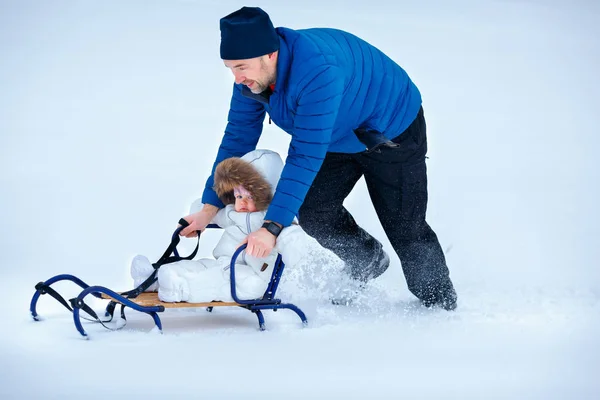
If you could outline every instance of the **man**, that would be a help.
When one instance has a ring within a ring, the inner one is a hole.
[[[268,15],[261,8],[244,7],[220,20],[221,40],[220,53],[226,67],[231,70],[235,78],[227,126],[214,166],[227,157],[242,155],[256,148],[267,112],[271,121],[292,136],[286,163],[262,228],[247,237],[247,253],[257,257],[268,255],[275,244],[278,233],[298,215],[301,226],[322,245],[337,254],[347,265],[353,278],[363,282],[381,275],[388,267],[390,261],[380,242],[358,226],[342,203],[361,176],[365,177],[371,200],[384,229],[401,262],[409,290],[427,306],[438,305],[450,311],[456,308],[456,295],[439,241],[425,220],[427,200],[426,153],[426,129],[420,93],[403,69],[375,47],[348,33],[332,29],[293,30],[285,28],[274,28]],[[202,199],[205,208],[185,218],[191,223],[181,234],[188,236],[204,228],[223,205],[214,193],[212,176],[208,179]]]

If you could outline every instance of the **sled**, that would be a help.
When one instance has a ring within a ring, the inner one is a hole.
[[[187,257],[180,257],[176,247],[180,240],[179,233],[189,224],[183,218],[179,222],[180,226],[173,233],[171,243],[161,258],[153,265],[155,270],[149,278],[136,288],[126,292],[117,292],[102,286],[91,286],[75,276],[66,274],[57,275],[43,282],[39,282],[35,287],[36,291],[33,296],[30,305],[30,311],[34,321],[40,321],[39,315],[36,310],[37,303],[41,295],[48,294],[72,312],[75,327],[83,337],[88,338],[88,334],[83,327],[81,319],[99,323],[106,328],[112,330],[120,329],[127,323],[124,311],[126,307],[151,315],[155,323],[155,328],[162,334],[162,323],[158,314],[166,309],[206,307],[207,311],[212,312],[214,307],[239,307],[247,309],[257,316],[260,331],[265,331],[265,321],[261,310],[268,310],[289,309],[296,313],[302,322],[303,326],[308,323],[305,315],[299,307],[289,303],[284,303],[275,297],[279,282],[285,266],[279,253],[267,289],[261,298],[250,300],[242,300],[237,297],[235,282],[235,262],[239,254],[246,248],[246,244],[238,248],[233,255],[230,265],[230,285],[233,302],[212,301],[199,303],[178,302],[174,303],[160,301],[157,292],[145,292],[157,279],[157,272],[162,265],[182,260],[190,260],[194,258],[199,248],[200,234],[198,230],[198,243],[194,251]],[[71,281],[83,289],[78,296],[67,301],[50,286],[60,281]],[[102,318],[83,301],[89,295],[109,301]],[[117,305],[121,305],[121,315],[114,328],[107,325],[113,318],[114,312]],[[219,228],[215,225],[209,225],[208,228]],[[85,312],[89,316],[82,316],[81,311]]]

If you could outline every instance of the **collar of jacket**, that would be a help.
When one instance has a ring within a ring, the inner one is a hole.
[[[270,98],[273,93],[280,90],[287,81],[288,74],[290,67],[290,52],[285,37],[287,28],[277,28],[276,30],[279,36],[280,44],[277,65],[277,81],[275,85],[275,89],[273,92],[269,87],[264,91],[258,94],[254,93],[244,85],[242,85],[241,92],[243,96],[260,102],[266,105],[269,105]]]
[[[269,105],[269,100],[273,92],[272,91],[269,86],[265,91],[264,91],[260,93],[256,94],[251,91],[247,86],[243,85],[242,84],[241,93],[244,97],[246,97],[258,101],[266,105]]]

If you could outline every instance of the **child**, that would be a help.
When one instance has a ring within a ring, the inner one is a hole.
[[[166,302],[203,302],[215,300],[224,301],[233,301],[231,296],[229,267],[233,253],[248,234],[261,228],[270,202],[283,167],[283,162],[277,153],[266,150],[255,150],[240,158],[230,158],[223,161],[216,167],[214,178],[214,188],[226,207],[218,211],[212,222],[225,230],[213,252],[214,259],[185,260],[161,266],[158,273],[158,284],[148,290],[158,290],[159,299]],[[241,299],[253,299],[262,297],[269,283],[278,252],[288,268],[300,262],[305,253],[308,235],[298,226],[294,224],[283,229],[277,239],[275,248],[267,257],[258,259],[243,252],[236,258],[235,277],[237,297]],[[136,256],[132,263],[131,271],[136,287],[155,270],[145,256]]]

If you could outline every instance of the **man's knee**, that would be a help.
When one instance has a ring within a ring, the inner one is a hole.
[[[307,206],[303,204],[299,209],[298,216],[299,222],[303,229],[310,235],[310,232],[315,229],[318,225],[319,213],[316,208]]]
[[[306,233],[321,243],[325,240],[332,240],[336,236],[336,232],[334,228],[329,214],[317,212],[299,212],[299,223]]]
[[[320,230],[325,231],[333,231],[335,226],[339,225],[344,216],[343,208],[341,207],[330,206],[326,207],[318,207],[302,205],[299,211],[298,216],[300,225],[310,234],[310,231]]]

